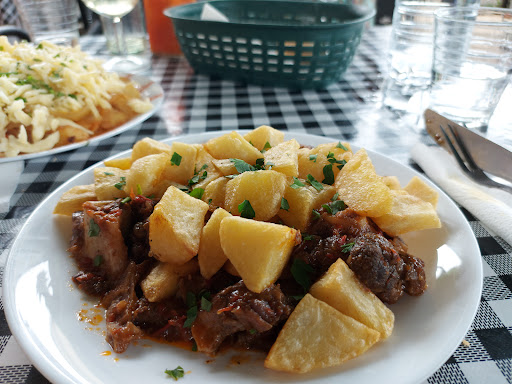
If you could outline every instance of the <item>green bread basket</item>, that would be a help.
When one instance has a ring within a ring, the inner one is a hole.
[[[296,88],[323,88],[332,83],[338,81],[351,62],[358,46],[366,23],[375,15],[375,10],[367,10],[348,4],[271,0],[215,0],[208,3],[228,17],[229,22],[199,20],[205,2],[200,2],[169,8],[164,11],[165,15],[171,18],[181,49],[193,69],[197,72],[255,84]]]

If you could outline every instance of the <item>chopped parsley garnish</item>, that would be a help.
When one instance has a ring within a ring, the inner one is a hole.
[[[317,210],[314,209],[312,210],[313,220],[315,220],[319,219],[321,215],[320,214]]]
[[[355,243],[353,242],[349,243],[347,243],[341,246],[341,251],[344,253],[349,253],[353,247]]]
[[[193,342],[191,350],[195,352],[198,350],[197,344],[194,339]]]
[[[308,292],[309,289],[312,283],[311,280],[311,275],[314,271],[311,265],[308,264],[301,259],[295,258],[291,267],[291,271],[292,275],[297,283],[303,287],[304,292]]]
[[[119,182],[115,184],[114,183],[114,187],[120,190],[124,189],[123,188],[126,184],[126,177],[120,177],[120,182]]]
[[[101,265],[103,261],[103,257],[102,255],[98,255],[94,258],[93,263],[94,267],[97,267]]]
[[[317,157],[316,153],[315,155],[311,155],[309,156],[309,160],[315,162],[316,164]]]
[[[344,146],[341,142],[338,142],[337,146],[336,144],[336,148],[340,148],[344,150],[344,151],[348,151],[348,148]]]
[[[191,196],[198,199],[201,199],[204,193],[204,189],[202,188],[195,188],[188,194]]]
[[[255,167],[240,159],[238,159],[230,158],[229,160],[233,163],[236,169],[239,174],[249,171],[254,171],[256,170]]]
[[[26,104],[27,100],[26,99],[20,96],[18,97],[16,97],[15,100],[21,100],[25,102]]]
[[[171,165],[174,165],[179,166],[181,164],[182,156],[180,155],[176,152],[174,152],[171,158]]]
[[[331,199],[331,201],[336,201],[338,199],[339,195],[339,194],[340,193],[336,192]]]
[[[207,311],[208,312],[210,311],[212,307],[212,303],[205,297],[203,297],[205,296],[201,297],[201,310]]]
[[[0,46],[0,51],[4,51],[4,47],[2,46]]]
[[[100,228],[98,224],[92,219],[90,219],[89,225],[88,236],[90,237],[94,237],[98,236],[100,232]]]
[[[165,373],[171,377],[176,381],[180,378],[184,377],[185,371],[184,373],[184,369],[180,366],[178,366],[178,367],[172,370],[165,370]]]
[[[194,306],[196,306],[196,298],[193,292],[187,291],[186,296],[186,304],[188,308],[190,308]]]
[[[104,175],[109,176],[113,176],[116,174],[109,172],[104,172]]]
[[[197,183],[202,180],[206,179],[208,173],[207,172],[205,169],[209,168],[208,167],[208,164],[203,164],[203,165],[198,171],[196,170],[194,171],[194,175],[188,182],[189,186],[190,186]],[[204,172],[201,171],[205,170]]]
[[[255,212],[253,208],[248,200],[244,200],[243,202],[238,205],[238,210],[242,218],[253,219],[255,216]]]
[[[318,191],[323,190],[323,185],[319,182],[310,174],[308,174],[307,177],[307,181]]]
[[[39,43],[37,47],[35,48],[38,49],[43,49],[43,47],[42,43]]]
[[[250,329],[249,332],[252,336],[253,335],[257,333],[257,330],[255,329]]]
[[[186,328],[190,328],[197,317],[198,312],[198,308],[197,306],[193,306],[187,310],[187,317],[185,321],[183,326]]]
[[[141,184],[137,184],[136,189],[137,187],[137,193],[138,195],[142,195],[142,189],[140,185]]]
[[[272,147],[268,141],[267,141],[264,146],[261,152],[262,153],[266,152],[268,149],[272,148]]]
[[[306,241],[311,240],[313,239],[313,235],[310,235],[306,233],[305,233],[303,234],[302,235],[302,239]]]
[[[126,197],[120,201],[122,202],[120,203],[124,204],[128,203],[132,200],[131,199],[130,197]]]
[[[341,200],[337,200],[328,204],[323,204],[322,207],[329,213],[333,215],[340,211],[343,211],[346,207],[345,203]]]
[[[288,211],[290,207],[289,208],[289,204],[287,200],[283,197],[281,200],[281,203],[280,208],[284,210]]]
[[[321,181],[326,184],[331,185],[334,183],[334,175],[333,171],[332,164],[328,164],[323,167],[323,171],[324,179]]]
[[[329,152],[327,156],[326,156],[329,163],[334,164],[338,164],[337,167],[340,171],[347,162],[345,161],[347,160],[337,160],[332,152]]]
[[[301,180],[296,177],[293,177],[293,182],[290,186],[291,188],[296,189],[301,188],[299,187],[304,187],[305,185]]]
[[[77,100],[77,96],[74,94],[68,94],[68,97],[72,98],[76,100]]]

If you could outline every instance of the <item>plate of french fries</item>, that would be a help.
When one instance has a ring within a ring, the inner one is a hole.
[[[13,334],[33,363],[50,381],[57,383],[102,383],[116,381],[166,383],[173,378],[192,383],[212,382],[271,383],[294,382],[321,383],[341,382],[374,383],[376,378],[383,383],[418,383],[428,378],[444,363],[461,343],[476,313],[482,289],[482,267],[478,245],[469,224],[453,201],[434,185],[412,169],[379,154],[328,138],[292,132],[273,134],[276,130],[261,127],[252,131],[214,132],[173,138],[158,142],[145,138],[130,151],[119,154],[87,169],[57,189],[31,215],[15,240],[8,258],[3,286],[5,312]],[[340,196],[349,207],[370,218],[391,236],[400,236],[408,246],[409,253],[423,260],[428,288],[420,297],[404,296],[396,304],[384,304],[364,287],[341,259],[334,263],[303,297],[294,309],[268,353],[233,350],[224,351],[212,357],[178,346],[147,339],[140,340],[122,353],[113,353],[105,338],[105,322],[78,321],[86,308],[97,315],[96,302],[79,290],[70,280],[78,268],[67,252],[71,235],[70,214],[91,199],[127,199],[134,190],[143,190],[159,199],[152,216],[150,235],[152,254],[160,262],[142,283],[141,291],[155,302],[174,289],[161,283],[164,271],[171,264],[183,272],[195,259],[204,276],[210,276],[221,267],[240,275],[249,290],[259,292],[277,279],[287,256],[309,224],[311,209],[334,201],[329,191]],[[232,158],[255,164],[260,157],[273,168],[240,172]],[[192,171],[202,192],[199,197],[178,188]],[[320,188],[313,181],[320,180],[325,166],[343,164],[334,174],[333,182]],[[240,214],[246,196],[250,196],[254,215],[249,219]],[[263,256],[256,262],[240,256],[242,247]],[[203,217],[211,204],[218,206],[205,225]],[[180,153],[180,168],[167,166],[176,153]],[[204,173],[196,165],[206,161],[211,172]],[[185,160],[187,151],[193,151],[195,160],[189,163]],[[269,222],[281,209],[280,223]],[[114,179],[123,180],[123,188],[115,187]],[[160,177],[167,173],[167,183]],[[289,209],[283,209],[283,198]]]

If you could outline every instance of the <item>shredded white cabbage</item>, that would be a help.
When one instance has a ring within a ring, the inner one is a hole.
[[[31,153],[52,149],[59,141],[59,128],[64,126],[76,128],[90,135],[94,132],[73,120],[73,116],[84,118],[92,115],[96,119],[101,119],[101,110],[112,109],[111,101],[113,94],[121,94],[127,85],[117,74],[108,72],[103,69],[101,61],[93,59],[76,47],[62,47],[46,42],[36,45],[24,42],[11,45],[5,36],[0,36],[0,156],[15,156],[21,153]],[[146,112],[154,106],[147,99],[133,98],[126,103],[137,114]]]

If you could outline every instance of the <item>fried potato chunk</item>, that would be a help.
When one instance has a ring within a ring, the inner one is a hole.
[[[338,174],[335,181],[335,185],[339,193],[340,197],[348,206],[359,214],[365,216],[374,217],[378,217],[388,213],[391,209],[393,199],[391,191],[388,187],[376,173],[373,165],[365,150],[361,148],[341,170]]]
[[[82,205],[85,201],[97,200],[95,192],[95,187],[94,183],[89,185],[82,185],[73,187],[67,191],[63,193],[55,207],[53,213],[62,215],[71,216],[74,212],[82,210]]]
[[[405,233],[414,231],[441,227],[441,223],[436,211],[431,203],[425,201],[415,196],[409,194],[402,190],[392,191],[392,206],[390,211],[384,215],[372,218],[375,223],[385,232],[389,235],[393,236],[397,236]]]
[[[200,239],[206,213],[208,209],[208,204],[185,193],[173,186],[170,186],[156,205],[153,212],[149,218],[149,241],[151,253],[154,257],[161,261],[176,264],[183,264],[194,257],[198,253]]]
[[[254,292],[259,293],[277,280],[287,262],[296,243],[298,232],[294,229],[281,225],[233,216],[224,218],[220,224],[220,243],[225,254],[242,278],[248,289]]]
[[[298,158],[299,166],[299,177],[305,179],[309,173],[317,180],[320,181],[324,180],[324,167],[328,166],[332,164],[332,170],[335,178],[338,175],[341,164],[336,162],[349,161],[352,156],[351,146],[347,143],[336,142],[332,143],[321,144],[312,149],[303,148],[299,152]]]
[[[409,194],[417,197],[432,204],[435,209],[437,206],[439,194],[431,187],[424,181],[417,176],[414,176],[404,188]]]
[[[113,167],[99,167],[94,169],[95,193],[99,200],[113,200],[117,198],[122,198],[127,196],[124,186],[126,185],[126,178],[128,174],[128,171]]]
[[[271,164],[272,170],[283,173],[288,176],[298,176],[298,158],[297,154],[300,146],[298,142],[294,139],[293,139],[277,145],[267,150],[264,154],[264,161],[266,165]]]
[[[382,180],[386,186],[387,185],[390,189],[394,190],[397,190],[402,189],[401,186],[399,179],[395,176],[384,176],[383,175]]]
[[[325,302],[342,313],[353,318],[380,333],[382,338],[385,339],[391,335],[394,325],[394,315],[392,311],[382,303],[383,302],[365,286],[362,284],[354,273],[342,259],[338,259],[328,270],[323,277],[311,286],[309,293],[314,297]]]
[[[133,193],[137,194],[141,193],[147,196],[153,194],[158,197],[162,195],[167,187],[168,183],[163,187],[162,175],[169,162],[169,155],[164,153],[143,156],[133,162],[126,178],[126,185],[125,189],[129,195],[133,190]]]
[[[304,187],[294,188],[291,187],[293,180],[292,178],[288,178],[285,190],[284,197],[288,203],[289,207],[287,211],[281,209],[278,213],[278,215],[286,225],[293,227],[301,231],[305,231],[311,220],[312,216],[312,210],[320,207],[321,205],[329,202],[336,192],[336,190],[333,186],[323,185],[323,189],[319,191],[312,186],[308,185],[303,180]]]
[[[220,207],[224,207],[225,198],[226,192],[226,185],[230,180],[224,177],[219,177],[208,184],[205,189],[202,198],[202,200],[213,206]]]
[[[107,167],[113,167],[118,168],[124,170],[128,170],[131,166],[132,162],[131,158],[119,158],[117,159],[105,160],[103,164]]]
[[[165,153],[171,156],[173,152],[170,145],[166,144],[147,137],[135,143],[132,150],[131,158],[132,162],[143,157],[150,155]]]
[[[229,213],[221,208],[215,210],[205,226],[203,227],[201,237],[198,255],[199,266],[201,274],[205,279],[210,279],[217,271],[221,269],[224,264],[227,260],[227,258],[221,246],[220,239],[220,225],[222,220],[227,217],[232,217]]]
[[[198,268],[198,264],[196,259],[193,259],[186,263],[178,266],[173,264],[160,262],[155,266],[141,283],[141,288],[144,295],[150,302],[155,302],[163,300],[172,296],[176,293],[178,286],[179,278],[195,272]]]
[[[178,142],[173,142],[171,146],[171,157],[169,157],[169,161],[162,175],[163,179],[169,180],[184,185],[188,184],[189,179],[193,178],[196,162],[197,150],[196,146]],[[176,155],[178,159],[173,160]]]
[[[293,373],[304,373],[315,369],[335,366],[360,355],[366,351],[379,340],[380,336],[378,332],[343,314],[324,302],[315,298],[307,293],[291,314],[278,336],[267,357],[264,364],[266,368]]]
[[[263,157],[260,151],[252,145],[237,132],[233,131],[233,132],[211,139],[204,144],[206,150],[216,159],[225,159],[234,158],[243,160],[249,164],[254,165],[257,159]]]
[[[248,199],[255,212],[255,220],[267,221],[276,215],[280,208],[286,185],[286,175],[269,169],[264,171],[250,171],[242,173],[230,181],[226,184],[225,209],[234,215],[240,216],[239,205]]]
[[[244,135],[244,138],[260,151],[263,150],[267,143],[272,147],[273,147],[283,142],[284,138],[284,133],[278,130],[266,125],[262,125]]]

